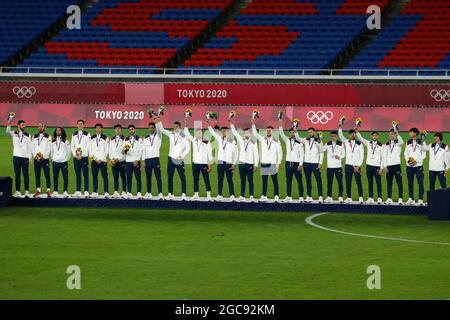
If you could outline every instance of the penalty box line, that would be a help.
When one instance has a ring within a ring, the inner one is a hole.
[[[450,246],[450,243],[442,242],[425,241],[409,239],[400,238],[374,235],[365,234],[349,232],[344,231],[330,228],[320,225],[312,221],[316,218],[330,213],[331,212],[324,212],[316,214],[310,216],[305,219],[305,222],[309,225],[318,229],[335,233],[342,234],[350,236],[354,236],[361,237],[378,239],[403,242],[421,244],[442,245],[446,246]]]

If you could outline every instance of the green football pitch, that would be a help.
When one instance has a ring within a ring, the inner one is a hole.
[[[0,127],[0,176],[14,176],[12,161],[12,144],[10,136],[6,136],[4,127]],[[168,138],[164,136],[161,151],[161,160],[163,184],[163,192],[167,195],[167,158],[169,146]],[[282,165],[279,172],[280,197],[283,199],[286,193],[285,174],[284,165]],[[75,192],[75,178],[72,158],[69,162],[69,193]],[[192,172],[190,163],[185,165],[188,190],[188,195],[192,195],[193,191]],[[210,176],[213,196],[217,195],[217,172],[214,167]],[[255,175],[255,196],[259,197],[261,193],[261,181],[260,170]],[[402,156],[403,170],[403,180],[404,192],[403,196],[406,201],[407,197],[407,185],[405,161]],[[30,165],[30,193],[35,190],[34,166]],[[237,169],[234,175],[235,193],[239,196],[240,188],[240,181]],[[174,190],[175,194],[181,194],[181,186],[177,174],[175,174],[174,185]],[[362,171],[363,175],[362,179],[365,199],[368,196],[367,183],[365,175],[365,170],[363,165]],[[326,195],[326,161],[324,161],[322,176],[324,195]],[[428,156],[424,163],[425,171],[425,190],[428,190]],[[386,198],[386,177],[384,174],[382,178],[383,188],[383,197]],[[298,189],[294,178],[293,189],[293,197],[298,199]],[[144,170],[142,170],[143,192],[146,193],[146,178]],[[201,179],[200,178],[200,196],[207,196]],[[113,182],[111,170],[109,170],[109,184],[110,192],[112,192]],[[353,180],[353,199],[357,200],[357,195],[356,182]],[[137,134],[142,137],[148,134],[146,129],[138,129]],[[393,201],[397,200],[397,189],[395,181],[393,187]],[[317,198],[317,187],[313,177],[313,197]],[[100,176],[99,179],[99,192],[103,193],[103,184]],[[381,141],[387,141],[387,133],[381,133]],[[225,180],[224,196],[228,196],[228,188]],[[107,128],[104,132],[110,136],[112,135],[112,130]],[[335,181],[334,192],[334,197],[337,198],[337,186]],[[34,128],[26,129],[33,134],[38,131]],[[273,189],[269,180],[269,196],[272,196],[271,192]],[[408,138],[408,133],[401,133],[406,142]],[[416,183],[415,188],[415,196],[417,200],[418,188]],[[68,136],[76,129],[67,129]],[[90,175],[90,191],[92,191],[92,178]],[[45,182],[42,175],[42,187],[45,188]],[[50,128],[46,131],[52,134],[54,129]],[[155,181],[153,177],[154,194],[156,187]],[[329,140],[329,135],[325,133],[325,140]],[[303,183],[306,191],[306,186],[305,179],[303,176]],[[362,133],[367,138],[369,138],[369,133]],[[62,177],[60,177],[60,189],[62,185]],[[95,130],[87,129],[93,134]],[[133,187],[135,190],[135,180],[133,180]],[[429,142],[433,138],[430,133]],[[22,182],[22,192],[25,190]],[[283,151],[285,148],[284,143],[282,143]],[[127,130],[124,130],[124,134],[127,135]],[[305,136],[304,131],[300,135]],[[450,180],[447,176],[447,181]]]
[[[450,223],[431,221],[419,216],[410,216],[347,214],[326,214],[315,218],[312,222],[324,227],[346,232],[439,243],[414,243],[363,237],[320,230],[305,223],[308,213],[274,213],[177,211],[67,208],[61,209],[11,207],[0,211],[0,299],[293,299],[450,299]],[[68,290],[66,268],[71,265],[79,266],[81,290]],[[374,265],[380,268],[380,289],[371,290],[367,289],[367,268]]]
[[[372,215],[363,214],[324,214],[314,218],[315,227],[305,222],[312,213],[255,212],[163,210],[7,207],[0,210],[0,299],[279,299],[450,299],[450,223],[432,221],[420,216]],[[0,146],[0,176],[13,176],[12,161],[12,142],[1,127]],[[75,264],[81,268],[81,290],[68,290],[66,268]],[[367,286],[367,268],[372,265],[379,266],[381,274],[381,289],[369,290]],[[186,165],[189,194],[192,194],[191,165]],[[280,181],[281,197],[285,196],[284,171],[282,166]],[[256,197],[260,195],[261,181],[259,174],[255,176]],[[162,159],[167,158],[168,146],[165,138],[162,149]],[[214,195],[217,189],[215,169],[211,175]],[[74,191],[74,174],[70,169],[70,192]],[[30,169],[31,191],[34,191],[34,173]],[[239,176],[235,173],[236,192],[239,192]],[[163,172],[164,193],[168,186]],[[405,197],[407,196],[406,177],[404,177]],[[364,175],[363,180],[366,198],[367,188]],[[145,130],[139,130],[139,136],[145,136]],[[175,178],[177,193],[181,188]],[[166,165],[164,160],[162,166],[165,173]],[[427,189],[427,173],[425,183]]]

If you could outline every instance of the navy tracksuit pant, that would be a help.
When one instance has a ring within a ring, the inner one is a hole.
[[[74,158],[74,166],[76,177],[76,191],[81,191],[81,176],[83,173],[84,183],[84,191],[89,191],[89,182],[88,161],[88,157],[84,157],[80,160],[76,160],[78,159]]]
[[[279,196],[279,194],[278,173],[273,171],[276,169],[274,169],[275,165],[271,164],[263,164],[262,162],[261,166],[262,174],[262,196],[267,196],[268,182],[269,175],[271,178],[273,183],[274,189],[274,196]]]
[[[140,163],[138,160],[138,164],[134,167],[133,162],[126,162],[125,165],[126,176],[127,186],[127,191],[132,194],[132,181],[133,173],[135,177],[137,182],[137,191],[139,194],[142,190],[142,183],[141,170]]]
[[[18,157],[14,156],[13,159],[13,163],[15,175],[15,183],[16,191],[20,191],[21,183],[21,175],[23,172],[25,189],[27,192],[29,189],[29,159],[27,158]]]
[[[430,169],[429,174],[430,191],[436,190],[435,189],[435,185],[436,179],[437,177],[439,181],[442,189],[445,189],[446,187],[446,176],[444,175],[445,171],[431,171]]]
[[[386,178],[387,178],[387,196],[388,198],[392,198],[392,187],[394,176],[397,183],[399,195],[399,198],[403,198],[403,186],[402,177],[401,166],[399,165],[394,165],[392,166],[388,166],[387,168],[388,170]]]
[[[220,162],[222,163],[218,163],[217,167],[218,171],[218,195],[222,195],[223,189],[224,176],[226,176],[227,182],[228,182],[229,192],[230,196],[235,194],[234,193],[234,186],[233,179],[232,164],[230,163]]]
[[[248,181],[249,189],[249,196],[253,196],[254,194],[254,183],[253,179],[254,175],[253,168],[254,170],[254,165],[252,164],[245,163],[241,163],[239,164],[240,184],[240,192],[242,197],[245,197],[246,191],[246,184]]]
[[[49,159],[42,159],[41,161],[37,161],[35,158],[34,162],[34,166],[35,178],[36,186],[37,188],[41,188],[41,171],[43,171],[46,182],[46,185],[47,189],[51,189],[50,169],[50,164]]]
[[[315,178],[317,185],[319,196],[323,196],[322,183],[321,174],[319,169],[318,168],[319,163],[306,163],[306,162],[303,164],[306,180],[307,195],[312,198],[312,182],[311,175],[313,174]]]
[[[327,168],[327,196],[329,197],[333,197],[333,181],[335,176],[338,184],[338,189],[339,197],[343,197],[343,179],[342,168]]]
[[[194,192],[199,192],[199,186],[200,174],[201,174],[205,183],[206,191],[209,192],[211,191],[211,187],[210,182],[208,170],[208,164],[199,164],[193,163],[192,169],[193,175],[194,188]]]
[[[112,168],[113,177],[114,181],[114,191],[118,191],[119,189],[119,175],[122,181],[122,191],[126,191],[127,189],[126,178],[125,161],[123,161],[115,164]]]
[[[285,167],[286,174],[287,192],[287,196],[290,197],[292,196],[292,187],[293,177],[295,176],[296,181],[297,181],[299,193],[299,197],[303,197],[304,193],[302,177],[302,175],[298,170],[299,166],[299,162],[287,162],[286,160]]]
[[[377,189],[377,196],[382,199],[382,193],[381,176],[379,173],[380,168],[376,166],[366,165],[366,177],[367,175],[369,194],[369,198],[374,198],[374,193],[373,182],[374,178],[376,183]]]
[[[63,179],[63,190],[64,192],[68,191],[68,162],[60,162],[62,163],[57,162],[53,162],[53,179],[54,191],[58,192],[59,184],[59,172],[61,171]]]
[[[414,199],[414,175],[417,179],[419,188],[419,199],[423,201],[424,189],[424,179],[423,166],[413,167],[409,167],[408,165],[407,169],[407,173],[408,187],[409,198]]]
[[[107,169],[107,163],[103,161],[100,165],[95,160],[91,161],[91,165],[93,178],[93,192],[96,193],[98,192],[98,178],[99,170],[101,173],[104,187],[104,191],[105,193],[109,193],[109,183]]]
[[[354,168],[353,165],[346,165],[345,168],[346,188],[346,193],[348,198],[352,198],[352,179],[354,175],[357,185],[358,193],[359,197],[363,197],[363,191],[361,177],[361,171],[357,172],[354,172]]]
[[[186,179],[185,175],[184,162],[180,160],[175,160],[170,157],[168,159],[168,166],[167,170],[168,176],[168,192],[173,195],[173,181],[175,170],[177,171],[180,178],[181,182],[182,193],[186,194]]]
[[[161,172],[160,159],[158,158],[150,158],[145,160],[146,184],[147,188],[147,192],[151,194],[152,192],[152,173],[154,172],[157,184],[158,192],[158,193],[162,193],[162,183]]]

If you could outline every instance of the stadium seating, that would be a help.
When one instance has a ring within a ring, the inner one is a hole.
[[[135,67],[162,67],[181,50],[190,44],[193,39],[209,26],[231,2],[231,0],[207,0],[199,1],[177,0],[156,0],[152,1],[144,0],[110,0],[100,1],[84,13],[81,30],[65,30],[45,44],[42,48],[23,63],[20,67],[40,66],[69,67],[78,68],[85,67],[93,67],[84,72],[105,72],[94,67],[125,67],[117,72],[123,73],[130,72],[135,73]]]
[[[448,0],[411,0],[400,13],[379,35],[376,39],[372,42],[361,52],[359,56],[350,63],[349,67],[357,69],[375,69],[379,68],[400,69],[424,69],[429,68],[446,69],[450,68],[450,6]],[[433,74],[430,70],[429,74]]]
[[[67,0],[28,0],[14,1],[0,0],[2,20],[0,24],[0,37],[2,40],[2,45],[0,49],[0,60],[1,64],[5,64],[9,59],[37,37],[53,24],[65,15],[67,7],[70,5],[79,3],[81,1]]]
[[[204,73],[213,73],[207,67],[263,69],[285,69],[278,74],[289,73],[286,69],[322,69],[332,62],[360,33],[366,25],[366,7],[371,4],[377,4],[383,8],[388,4],[388,0],[376,1],[346,0],[328,0],[306,1],[284,0],[275,1],[265,0],[254,0],[247,5],[233,21],[216,35],[212,40],[199,50],[185,63],[185,67],[205,67]]]

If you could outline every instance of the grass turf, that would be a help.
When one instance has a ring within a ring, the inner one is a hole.
[[[5,135],[4,127],[0,129],[0,176],[14,176],[12,161],[12,145],[11,138]],[[169,146],[168,140],[164,135],[161,151],[161,162],[163,177],[163,192],[167,195],[167,158]],[[286,193],[284,160],[279,173],[280,195],[283,199]],[[75,192],[75,176],[73,168],[73,160],[69,160],[69,193]],[[188,195],[193,195],[193,190],[192,172],[190,164],[185,164],[188,190]],[[213,171],[210,175],[213,196],[217,195],[217,172],[214,165]],[[259,197],[261,193],[261,181],[260,170],[255,175],[255,196]],[[403,180],[404,192],[403,197],[406,201],[408,193],[405,162],[402,156],[403,172]],[[30,191],[35,191],[35,182],[33,164],[30,167]],[[235,193],[239,196],[240,188],[240,180],[237,170],[234,174]],[[181,186],[177,174],[175,174],[174,185],[175,194],[181,194]],[[364,164],[362,169],[363,175],[363,185],[364,195],[366,199],[368,195],[367,180],[365,176]],[[424,163],[425,173],[425,190],[428,190],[428,156]],[[323,190],[325,196],[326,194],[326,159],[322,172]],[[383,197],[386,198],[386,174],[382,176],[383,189]],[[293,189],[293,197],[298,199],[298,188],[294,178]],[[202,179],[200,179],[200,195],[205,197],[206,193]],[[142,170],[143,192],[146,193],[146,178],[144,170]],[[393,184],[393,199],[397,201],[397,187],[395,181]],[[356,182],[353,180],[353,199],[357,200],[357,195]],[[146,129],[138,129],[137,134],[142,137],[148,134]],[[112,190],[113,182],[111,170],[109,170],[109,181],[110,193]],[[313,177],[313,197],[317,198],[317,187]],[[99,192],[103,194],[103,183],[99,174]],[[228,196],[228,187],[226,181],[224,183],[224,196]],[[387,141],[388,138],[386,133],[381,133],[381,141]],[[334,197],[337,198],[337,185],[335,181],[334,186]],[[269,181],[269,196],[272,196],[273,188]],[[112,129],[106,129],[104,132],[110,136],[112,135]],[[415,183],[415,196],[417,200],[418,188],[417,183]],[[34,128],[26,129],[33,134],[38,131]],[[42,174],[41,183],[45,191],[45,181]],[[408,138],[408,133],[401,133],[406,142]],[[156,183],[153,177],[153,192],[155,195]],[[90,172],[90,191],[92,191],[92,177]],[[68,136],[76,129],[67,129]],[[304,176],[303,181],[306,197],[306,184]],[[50,128],[46,131],[53,134],[53,128]],[[368,133],[362,133],[366,138],[370,137]],[[60,190],[62,185],[62,177],[60,177]],[[286,147],[282,142],[283,153]],[[326,132],[325,139],[326,141],[329,137]],[[135,189],[135,180],[133,180],[133,188]],[[344,197],[345,195],[345,184],[344,182]],[[22,184],[22,191],[24,191],[23,182]],[[87,130],[93,133],[93,129]],[[305,136],[304,131],[300,135]],[[216,146],[215,142],[212,147]]]
[[[9,208],[0,209],[0,299],[288,299],[450,299],[450,251],[448,246],[407,243],[349,236],[316,229],[304,223],[307,213],[258,213],[137,210],[67,208],[63,210],[47,208]],[[418,216],[395,216],[330,214],[317,217],[314,222],[324,226],[345,231],[429,241],[438,241],[450,243],[449,222],[434,222]],[[66,267],[77,264],[81,269],[81,290],[67,290],[66,285]],[[381,269],[381,290],[368,290],[366,267],[377,264]]]

